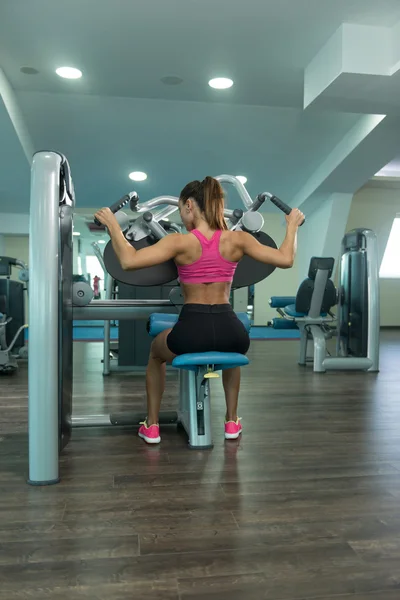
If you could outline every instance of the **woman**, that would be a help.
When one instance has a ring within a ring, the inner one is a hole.
[[[154,444],[160,442],[158,419],[161,401],[165,386],[165,366],[179,354],[212,351],[247,353],[250,343],[248,334],[229,304],[231,285],[237,264],[245,254],[256,260],[282,268],[289,268],[293,265],[296,249],[297,230],[305,216],[296,208],[286,217],[287,225],[286,237],[280,248],[276,249],[261,244],[250,234],[240,231],[228,231],[224,218],[224,195],[222,187],[216,179],[207,176],[204,181],[192,181],[181,191],[179,203],[180,216],[189,234],[169,234],[154,245],[137,251],[126,241],[115,217],[107,207],[102,209],[95,215],[108,229],[114,250],[124,270],[132,270],[154,266],[173,258],[176,263],[185,303],[175,326],[159,334],[152,343],[146,377],[148,416],[139,431],[139,436],[148,443]],[[226,399],[225,439],[237,439],[243,431],[237,412],[240,378],[240,367],[223,370],[223,383]]]

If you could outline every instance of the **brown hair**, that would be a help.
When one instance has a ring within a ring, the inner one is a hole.
[[[227,228],[224,218],[224,192],[218,180],[208,176],[202,181],[195,180],[185,186],[180,195],[180,201],[185,202],[191,198],[196,202],[200,210],[204,215],[207,222],[211,229],[216,230],[226,230]]]

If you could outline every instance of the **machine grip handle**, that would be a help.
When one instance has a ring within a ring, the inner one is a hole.
[[[273,195],[271,196],[270,197],[270,201],[279,209],[287,215],[291,213],[292,208],[277,197]],[[305,220],[304,218],[304,220],[300,226],[304,225]]]
[[[116,213],[124,207],[127,203],[132,201],[133,198],[138,198],[136,192],[124,195],[121,199],[116,202],[109,207],[111,212],[114,214]],[[94,223],[99,226],[103,225],[97,220],[99,219],[95,218],[94,217]]]
[[[264,194],[259,194],[256,198],[251,208],[251,211],[258,211],[259,209],[265,201],[266,197],[266,195]]]

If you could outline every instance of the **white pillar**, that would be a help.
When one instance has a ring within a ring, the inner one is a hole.
[[[248,300],[248,287],[244,287],[234,291],[233,294],[233,307],[236,312],[247,312]]]

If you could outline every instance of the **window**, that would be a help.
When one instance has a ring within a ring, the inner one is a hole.
[[[97,275],[101,280],[100,287],[103,288],[104,286],[104,272],[96,256],[92,255],[86,255],[86,270],[90,277],[90,281],[93,282],[94,277]]]
[[[381,265],[379,276],[382,278],[386,278],[395,279],[400,278],[400,213],[394,219],[390,234]]]

